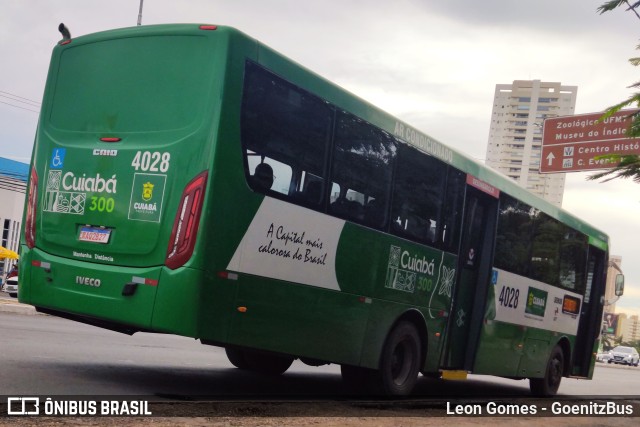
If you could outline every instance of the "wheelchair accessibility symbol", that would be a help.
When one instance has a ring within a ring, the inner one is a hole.
[[[50,168],[53,169],[62,169],[63,167],[64,160],[66,153],[66,149],[62,148],[59,148],[54,150],[51,159],[50,164]]]

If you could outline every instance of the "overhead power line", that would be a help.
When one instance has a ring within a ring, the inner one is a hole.
[[[0,100],[0,103],[16,108],[36,113],[39,113],[40,103],[36,101],[8,92],[4,91],[0,91],[0,97],[5,99],[4,101]],[[19,103],[24,105],[17,105],[14,103]],[[10,101],[12,102],[5,102]]]
[[[0,91],[0,96],[2,96],[10,98],[15,98],[16,101],[34,105],[35,106],[40,106],[41,104],[40,102],[27,98],[8,92],[4,91]]]
[[[38,110],[34,110],[27,108],[11,104],[6,102],[0,101],[0,103],[16,108],[32,112],[36,113],[40,113],[39,112]]]

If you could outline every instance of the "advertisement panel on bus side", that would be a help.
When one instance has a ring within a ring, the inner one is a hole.
[[[492,320],[557,332],[573,336],[577,333],[582,296],[576,293],[517,275],[503,270],[494,269],[492,279],[493,301],[489,301],[489,313],[487,313],[487,320]]]

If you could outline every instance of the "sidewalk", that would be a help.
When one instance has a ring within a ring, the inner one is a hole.
[[[34,315],[38,314],[33,306],[19,303],[18,299],[10,297],[9,295],[3,292],[0,292],[0,312],[15,313],[29,315]]]

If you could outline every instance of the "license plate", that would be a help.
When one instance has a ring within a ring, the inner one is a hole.
[[[79,240],[82,241],[100,243],[108,243],[110,236],[111,229],[102,228],[86,226],[82,226],[80,231]]]

